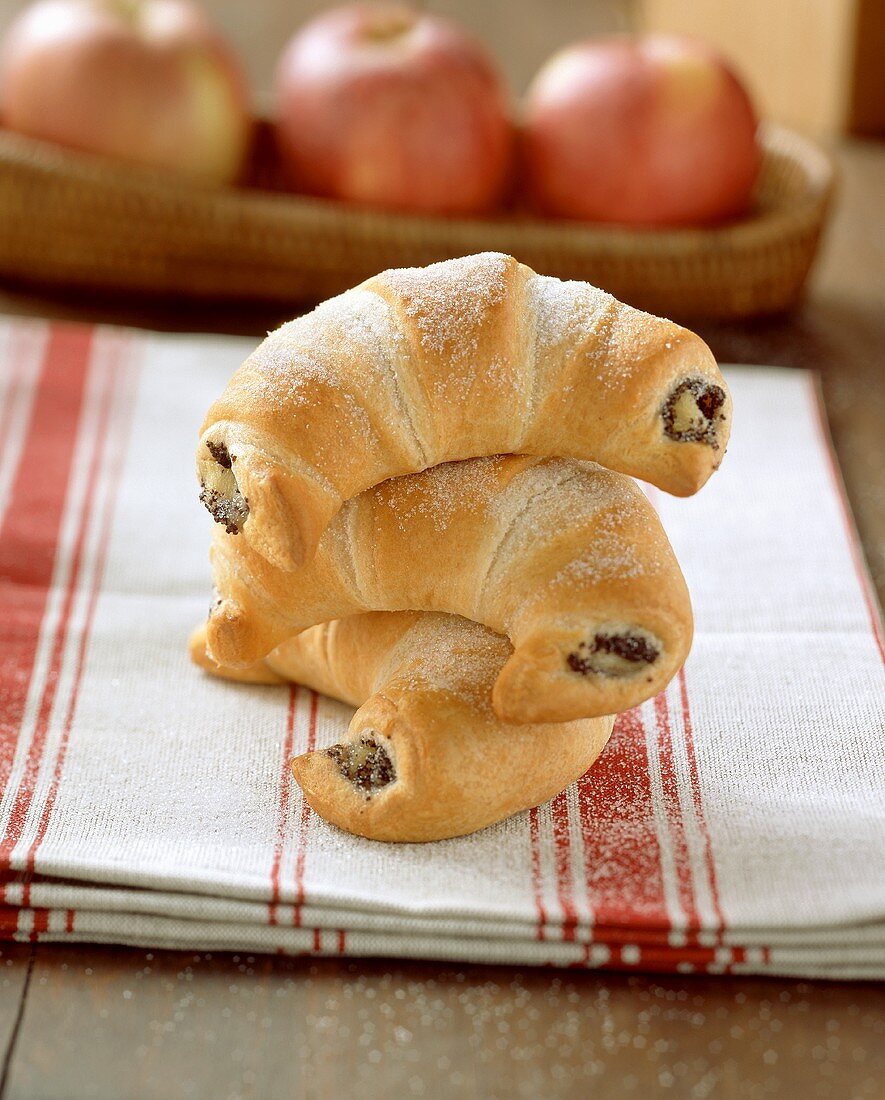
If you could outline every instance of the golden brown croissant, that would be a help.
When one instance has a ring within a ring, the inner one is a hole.
[[[193,659],[210,672],[233,679],[277,683],[290,679],[359,707],[341,744],[296,757],[292,769],[312,809],[345,830],[382,841],[429,841],[466,834],[551,798],[591,767],[611,733],[613,718],[605,717],[548,725],[506,725],[495,717],[490,700],[492,685],[511,652],[507,640],[474,623],[447,615],[401,612],[365,614],[315,627],[284,643],[257,666],[244,670],[220,668],[205,655],[205,627],[197,628],[190,641]]]
[[[448,461],[500,453],[586,458],[684,496],[698,490],[721,461],[730,431],[731,401],[713,356],[699,337],[671,322],[635,310],[588,284],[539,276],[509,256],[487,253],[417,268],[386,271],[273,332],[237,372],[204,421],[197,459],[202,501],[229,533],[240,532],[255,550],[282,568],[294,568],[312,557],[322,533],[343,502],[381,481]]]
[[[212,563],[218,596],[206,624],[209,653],[220,666],[249,667],[287,638],[315,624],[369,610],[440,610],[470,618],[511,639],[514,649],[496,678],[492,697],[498,717],[511,722],[556,722],[620,712],[661,691],[685,660],[692,636],[691,606],[684,579],[654,509],[634,481],[592,463],[511,455],[446,464],[381,484],[346,502],[323,535],[316,555],[297,571],[283,571],[271,565],[242,539],[214,528]]]

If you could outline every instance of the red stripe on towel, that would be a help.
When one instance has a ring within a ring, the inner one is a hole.
[[[280,898],[280,870],[285,841],[289,827],[289,803],[292,779],[291,762],[293,751],[295,719],[299,685],[293,684],[289,688],[289,693],[282,758],[282,763],[278,817],[271,873],[271,901],[269,905],[268,924],[277,925],[277,909]]]
[[[667,694],[664,690],[654,698],[654,708],[658,751],[664,807],[670,839],[679,905],[686,918],[686,930],[695,933],[700,928],[692,878],[691,863],[679,795],[679,788]]]
[[[715,862],[712,849],[712,842],[704,808],[700,784],[686,676],[683,666],[678,675],[685,745],[688,760],[691,788],[695,811],[704,846],[704,859],[711,899],[717,922],[717,940],[721,943],[725,920],[720,900]]]
[[[572,874],[569,817],[566,791],[562,791],[552,800],[551,809],[557,895],[562,915],[562,939],[567,942],[574,942],[577,921]]]
[[[536,938],[539,941],[545,941],[547,918],[546,910],[543,902],[539,829],[539,811],[537,806],[530,809],[529,824],[531,855],[531,877],[535,906],[538,914]]]
[[[302,803],[297,840],[295,874],[295,900],[293,912],[293,925],[300,928],[302,923],[302,909],[304,901],[304,878],[310,817],[310,807],[302,792]],[[318,694],[312,691],[310,701],[310,714],[306,752],[311,752],[315,750],[318,700]]]
[[[122,370],[110,370],[103,378],[94,441],[94,448],[90,456],[83,502],[72,552],[71,566],[62,605],[51,648],[46,676],[22,776],[0,849],[0,866],[8,867],[14,849],[23,834],[26,819],[32,803],[44,754],[68,637],[71,617],[81,577],[86,541],[90,526],[99,476],[107,461],[108,428],[113,400]],[[95,605],[99,591],[109,531],[110,503],[116,492],[113,488],[108,494],[103,518],[96,565],[83,634],[80,639],[77,663],[59,754],[63,756],[65,742],[69,733],[82,676],[82,668]],[[33,871],[33,857],[45,833],[57,791],[59,775],[55,774],[35,839],[28,853],[25,870]],[[30,904],[30,881],[26,880],[21,904]],[[119,482],[120,462],[115,467],[114,486]],[[56,762],[56,773],[61,770]]]
[[[57,797],[83,676],[95,612],[102,586],[110,539],[112,521],[115,511],[122,473],[123,455],[128,440],[135,395],[134,375],[127,376],[124,352],[128,347],[128,341],[114,344],[115,360],[109,368],[113,377],[107,390],[114,392],[118,378],[124,385],[128,380],[129,388],[119,408],[108,446],[109,457],[104,463],[111,473],[100,521],[94,570],[83,627],[78,646],[73,680],[49,790],[34,839],[27,853],[26,864],[27,876],[22,899],[26,905],[30,898],[30,882],[35,868],[36,854],[45,836]],[[103,443],[107,427],[100,418],[96,436]],[[89,501],[84,507],[81,531],[88,526]],[[73,569],[69,591],[76,585]]]
[[[15,940],[18,936],[20,915],[23,911],[20,907],[16,907],[0,904],[0,940]]]
[[[620,926],[634,924],[639,929],[668,927],[668,915],[664,897],[660,850],[655,826],[651,787],[648,773],[645,733],[638,707],[618,716],[610,740],[597,762],[578,782],[578,804],[584,851],[584,872],[587,900],[596,925]]]
[[[613,950],[610,960],[605,964],[605,969],[620,970],[646,970],[658,973],[703,972],[715,961],[715,950],[701,947],[687,947],[677,950],[652,946],[648,947],[640,943],[634,942],[617,950]]]
[[[82,406],[92,340],[90,329],[56,326],[50,333],[18,467],[12,484],[8,508],[0,527],[0,685],[0,789],[4,790],[8,782],[32,676],[52,576]]]
[[[30,942],[34,943],[38,942],[40,934],[49,930],[49,920],[50,910],[43,908],[36,908],[32,911],[33,915],[32,926],[29,938]]]

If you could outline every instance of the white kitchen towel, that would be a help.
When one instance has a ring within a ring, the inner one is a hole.
[[[612,741],[590,772],[553,802],[468,838],[421,846],[380,845],[341,833],[312,814],[289,775],[291,755],[336,740],[348,721],[349,709],[302,689],[246,687],[209,679],[188,664],[186,635],[207,610],[210,584],[206,557],[211,521],[197,502],[192,453],[201,416],[253,342],[213,337],[179,337],[2,320],[0,355],[0,937],[194,948],[401,956],[496,962],[862,977],[885,976],[885,684],[877,610],[828,446],[812,375],[799,371],[744,367],[727,370],[735,401],[734,439],[721,469],[699,495],[686,501],[650,491],[687,575],[698,627],[688,666],[663,695],[619,718]]]

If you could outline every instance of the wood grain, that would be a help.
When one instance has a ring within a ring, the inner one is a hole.
[[[868,985],[817,985],[796,981],[693,979],[388,963],[293,960],[246,956],[220,957],[176,953],[41,947],[7,1092],[10,1099],[49,1095],[79,1100],[120,1096],[166,1100],[181,1097],[443,1097],[509,1098],[672,1095],[681,1096],[877,1098],[885,1067],[885,1027],[882,992]]]
[[[23,1014],[23,1010],[35,960],[35,947],[23,944],[5,944],[0,951],[0,1097],[4,1092],[11,1067],[10,1055],[16,1044]]]

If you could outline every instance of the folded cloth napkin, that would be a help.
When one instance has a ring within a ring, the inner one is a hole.
[[[3,878],[0,935],[10,938],[302,953],[408,956],[453,960],[870,978],[885,976],[885,867],[883,709],[885,686],[877,613],[826,438],[812,376],[799,371],[736,367],[727,372],[736,403],[733,441],[721,470],[698,496],[684,501],[653,493],[693,592],[698,632],[686,669],[660,697],[622,716],[601,759],[581,781],[546,805],[467,838],[421,846],[382,845],[343,834],[312,814],[289,775],[291,755],[338,738],[350,711],[305,689],[244,687],[207,678],[187,661],[186,635],[207,609],[209,520],[197,502],[192,455],[201,415],[252,343],[212,337],[174,337],[94,328],[3,321],[0,326],[0,868]]]

